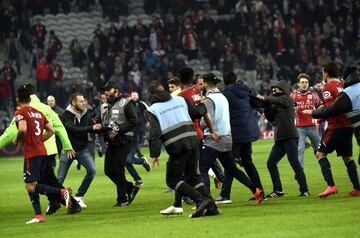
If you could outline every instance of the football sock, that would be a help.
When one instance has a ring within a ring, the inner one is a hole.
[[[39,194],[38,193],[30,192],[28,194],[30,198],[30,200],[31,202],[36,215],[42,214],[41,209],[39,197]]]
[[[40,184],[38,183],[35,188],[35,193],[38,193],[43,195],[50,194],[60,194],[60,189],[58,188],[52,187],[44,184]]]
[[[352,182],[353,186],[354,189],[359,190],[360,190],[359,179],[357,171],[357,168],[355,163],[354,160],[349,161],[351,162],[346,163],[347,171],[349,177],[351,182]]]
[[[318,161],[320,165],[323,176],[329,187],[330,186],[335,186],[333,178],[330,164],[327,158],[325,157],[323,158],[322,158]]]

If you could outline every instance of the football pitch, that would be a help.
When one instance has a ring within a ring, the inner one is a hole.
[[[116,196],[116,190],[114,185],[103,173],[103,158],[96,158],[97,174],[85,198],[88,207],[78,214],[72,215],[66,215],[64,206],[55,214],[46,217],[46,223],[27,225],[24,223],[32,218],[33,212],[28,196],[25,190],[22,175],[23,158],[0,158],[0,237],[34,237],[38,238],[65,237],[175,237],[278,237],[352,237],[360,238],[359,224],[360,216],[360,198],[343,198],[352,188],[342,161],[333,154],[329,156],[334,178],[340,193],[324,199],[318,199],[317,194],[324,189],[326,185],[322,177],[321,172],[311,149],[307,149],[305,156],[305,171],[311,195],[310,197],[296,197],[299,193],[297,184],[294,178],[294,174],[286,158],[279,163],[279,168],[285,194],[282,198],[265,200],[262,205],[256,206],[254,201],[245,202],[251,195],[248,189],[234,180],[231,199],[233,203],[219,206],[223,214],[219,216],[191,219],[187,217],[192,211],[192,207],[183,203],[184,215],[164,216],[160,215],[159,211],[171,205],[175,194],[162,192],[166,189],[165,178],[165,168],[167,156],[163,151],[160,161],[160,166],[148,173],[140,166],[136,166],[144,182],[134,202],[128,207],[114,207]],[[266,193],[272,192],[272,187],[270,176],[266,167],[266,161],[274,140],[257,141],[253,147],[253,159],[259,171]],[[74,162],[65,181],[65,185],[76,191],[85,173],[84,168],[77,172]],[[217,197],[220,191],[211,182],[212,196]],[[42,211],[46,211],[47,201],[45,197],[41,196]],[[354,143],[354,154],[357,158],[359,152],[356,143]],[[148,151],[145,147],[143,151],[148,159]]]

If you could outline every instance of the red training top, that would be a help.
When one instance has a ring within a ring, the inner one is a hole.
[[[199,104],[201,100],[201,98],[200,93],[196,87],[192,86],[192,87],[187,88],[180,92],[178,95],[188,100],[195,105]],[[199,119],[194,119],[193,122],[193,124],[198,136],[199,141],[200,140],[203,138],[204,134],[201,128]]]
[[[311,115],[303,114],[302,111],[308,109],[313,110],[317,108],[321,105],[321,101],[319,97],[316,93],[311,91],[301,92],[299,90],[292,92],[291,96],[293,99],[295,103],[296,117],[295,125],[298,127],[315,126],[316,119],[312,118],[312,116]]]

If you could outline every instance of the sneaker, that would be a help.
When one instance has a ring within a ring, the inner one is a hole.
[[[82,208],[87,208],[87,206],[84,202],[83,197],[74,197],[74,198],[80,206]]]
[[[209,199],[205,199],[207,200],[204,200],[198,205],[196,209],[193,213],[188,216],[191,218],[197,218],[204,215],[205,208],[206,209],[208,209],[212,204],[213,200]]]
[[[65,189],[61,189],[61,198],[65,200],[65,204],[66,208],[69,208],[71,205],[71,195],[72,191],[71,188],[67,188]]]
[[[213,216],[220,215],[222,214],[220,210],[216,205],[215,202],[212,202],[210,206],[209,204],[209,208],[206,209],[204,213],[205,216]]]
[[[359,197],[360,195],[360,190],[354,189],[354,190],[348,193],[347,196],[348,197]]]
[[[130,205],[133,201],[135,198],[140,188],[141,187],[135,186],[133,186],[133,188],[131,192],[131,193],[128,194],[128,204]]]
[[[182,201],[183,199],[183,203],[184,202],[189,205],[194,205],[195,203],[193,200],[188,197],[183,197]]]
[[[215,204],[231,204],[232,202],[229,198],[225,197],[224,197],[220,195],[219,197],[215,199]]]
[[[265,196],[264,195],[263,191],[261,189],[257,188],[256,187],[256,191],[254,195],[255,201],[257,205],[260,205],[263,201]]]
[[[212,180],[214,180],[215,187],[216,189],[220,189],[222,185],[222,184],[218,178],[216,177]]]
[[[142,165],[148,173],[149,172],[150,172],[151,167],[150,164],[144,156],[142,158],[144,161]]]
[[[143,186],[143,184],[144,184],[142,180],[136,180],[134,184],[134,186],[139,187]]]
[[[25,223],[27,224],[31,224],[36,223],[45,222],[45,217],[41,214],[37,214],[39,215],[35,215],[35,217],[27,222]]]
[[[55,213],[58,209],[60,209],[61,206],[60,203],[56,202],[50,202],[46,210],[46,215],[50,215]]]
[[[302,192],[297,196],[300,197],[306,197],[310,196],[310,193],[307,191],[303,192]]]
[[[331,195],[338,193],[338,191],[336,187],[337,186],[328,186],[325,190],[318,195],[321,198],[325,198]]]
[[[275,198],[282,197],[284,196],[284,192],[282,191],[274,191],[269,194],[264,197],[268,198]]]
[[[181,207],[177,207],[171,206],[167,208],[161,211],[160,210],[160,214],[165,215],[182,215],[183,212],[183,208]]]
[[[125,202],[118,202],[113,206],[115,207],[128,206],[129,204],[129,202],[127,201]]]
[[[81,208],[81,207],[77,201],[72,197],[71,201],[71,205],[69,209],[67,210],[67,214],[70,215],[78,213],[80,213],[82,209]]]

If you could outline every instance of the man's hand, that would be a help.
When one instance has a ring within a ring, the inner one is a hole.
[[[211,138],[215,141],[217,142],[221,140],[221,138],[216,132],[212,132],[211,134]]]
[[[76,155],[76,153],[72,148],[71,150],[67,150],[66,153],[68,158],[70,159],[74,159]]]
[[[112,130],[108,133],[108,137],[111,139],[112,139],[119,133],[113,130]]]
[[[305,110],[303,110],[302,113],[308,115],[312,115],[312,111],[314,110],[307,109]]]
[[[259,94],[257,94],[256,97],[263,101],[265,100],[265,97]]]
[[[18,144],[18,139],[19,138],[15,137],[12,142],[15,146],[16,145]]]
[[[93,130],[100,130],[102,127],[102,125],[98,123],[99,124],[94,124],[93,126]]]
[[[153,157],[152,160],[152,169],[155,169],[156,165],[159,166],[159,158],[157,157]]]

